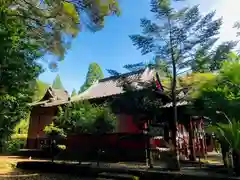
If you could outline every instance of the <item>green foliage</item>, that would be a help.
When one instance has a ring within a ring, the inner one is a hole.
[[[219,70],[221,67],[223,62],[229,60],[228,55],[237,44],[237,42],[235,41],[224,42],[218,46],[214,50],[212,47],[216,41],[210,42],[204,46],[199,47],[196,52],[195,55],[195,59],[191,64],[191,70],[194,72],[199,72],[203,73],[207,72],[211,72]]]
[[[11,137],[11,139],[16,139],[23,140],[27,140],[27,135],[28,137],[27,133],[25,134],[13,134]]]
[[[96,63],[91,63],[89,66],[87,74],[85,83],[83,85],[80,89],[79,93],[83,92],[91,86],[94,82],[103,78],[104,78],[104,75],[102,71],[100,66]]]
[[[36,80],[36,83],[34,84],[35,88],[34,96],[33,98],[33,102],[36,101],[38,101],[42,99],[46,93],[46,92],[50,85],[43,82],[39,80]]]
[[[226,113],[231,118],[240,119],[239,113],[240,97],[239,87],[240,88],[240,60],[227,60],[230,62],[225,62],[219,73],[212,79],[204,83],[200,86],[199,91],[193,94],[193,99],[194,105],[197,109],[199,113],[202,112],[205,116],[209,116],[214,121],[220,121],[224,118],[220,115],[216,116],[216,111],[222,111]]]
[[[53,123],[50,124],[46,126],[45,125],[44,131],[48,136],[53,137],[57,136],[60,137],[64,137],[66,136],[63,129],[60,128]]]
[[[26,0],[13,0],[7,1],[1,0],[0,7],[3,10],[7,17],[7,20],[14,21],[18,22],[24,26],[27,31],[27,35],[29,39],[33,42],[37,43],[41,47],[41,51],[45,54],[46,53],[55,55],[61,59],[63,58],[66,51],[70,46],[72,38],[76,37],[81,28],[83,24],[87,26],[90,30],[95,31],[100,30],[104,25],[104,17],[113,14],[111,13],[118,14],[119,12],[118,4],[113,0],[107,1],[103,3],[102,1],[89,0],[85,1],[77,0],[66,1],[60,0],[42,1],[42,4],[38,1]],[[80,20],[81,14],[84,13],[86,18]]]
[[[233,120],[226,123],[216,123],[215,125],[208,127],[207,131],[212,132],[214,132],[219,139],[221,141],[222,141],[226,142],[229,146],[231,148],[234,150],[239,150],[240,148],[240,122],[235,120]]]
[[[165,61],[158,58],[154,58],[153,60],[146,63],[141,62],[139,63],[131,64],[127,64],[122,67],[131,72],[138,71],[147,68],[147,67],[155,69],[155,71],[161,76],[159,77],[170,78],[171,76],[171,71]],[[113,76],[118,76],[122,74],[114,70],[110,69],[107,69],[108,73]]]
[[[20,149],[24,148],[25,145],[27,140],[27,134],[13,134],[8,140],[4,141],[3,146],[3,152],[8,153],[15,153],[19,151]]]
[[[190,8],[175,9],[173,5],[172,0],[151,0],[151,12],[155,14],[156,22],[145,18],[141,19],[140,25],[142,28],[142,34],[133,35],[129,36],[135,46],[140,50],[143,55],[151,53],[154,53],[157,58],[165,62],[163,67],[170,73],[171,83],[170,82],[171,88],[170,87],[173,111],[173,119],[169,123],[172,133],[172,138],[174,147],[177,146],[176,137],[177,134],[176,129],[177,119],[178,121],[177,112],[177,76],[181,74],[184,69],[190,68],[195,59],[196,49],[215,41],[218,39],[219,30],[222,24],[222,19],[213,20],[215,12],[208,13],[204,16],[201,16],[198,5]],[[176,168],[179,169],[179,163],[176,161]],[[177,160],[177,149],[175,153]]]
[[[73,89],[71,96],[72,97],[76,96],[77,94],[75,89]]]
[[[53,82],[52,87],[52,88],[57,89],[63,89],[64,91],[64,87],[63,86],[59,75],[57,75]]]
[[[170,90],[173,103],[174,115],[174,121],[177,121],[176,104],[177,96],[176,98],[177,82],[177,76],[181,74],[184,69],[189,69],[196,59],[197,51],[195,50],[201,47],[211,47],[218,38],[219,30],[222,23],[221,19],[213,20],[215,12],[211,12],[204,16],[201,16],[198,5],[190,8],[176,9],[172,7],[172,0],[151,0],[151,10],[155,15],[156,21],[152,21],[145,18],[141,19],[141,26],[143,30],[143,33],[139,35],[130,35],[133,45],[140,49],[142,54],[154,53],[159,62],[155,62],[154,65],[160,67],[170,79]]]
[[[188,98],[190,98],[190,99],[198,93],[200,88],[206,83],[215,79],[216,77],[216,75],[212,73],[192,73],[185,76],[183,76],[178,78],[178,82],[179,88],[188,88],[188,94],[189,94]]]
[[[29,123],[30,117],[30,113],[28,113],[25,119],[20,120],[20,122],[16,124],[15,128],[14,129],[14,135],[21,134],[21,135],[23,134],[27,135],[28,133]]]
[[[58,0],[44,1],[39,5],[39,1],[23,0],[0,0],[0,52],[1,56],[0,61],[0,138],[0,147],[5,139],[14,131],[14,127],[21,119],[25,119],[29,111],[28,104],[33,100],[39,100],[46,88],[39,88],[36,97],[34,94],[35,86],[33,86],[35,80],[42,71],[41,67],[35,60],[40,59],[45,55],[55,55],[61,59],[62,59],[71,42],[72,38],[76,36],[79,30],[80,14],[85,11],[90,16],[89,20],[93,22],[99,27],[103,27],[103,17],[107,15],[111,12],[118,12],[118,5],[112,0],[107,2],[103,5],[101,1],[83,1],[85,2],[78,1],[64,2],[66,1]],[[105,7],[111,7],[107,11]],[[99,20],[98,16],[102,17]],[[115,9],[114,7],[110,5],[115,5]]]
[[[3,140],[12,133],[15,126],[21,119],[25,119],[27,115],[28,111],[27,103],[31,103],[34,92],[34,88],[31,88],[31,83],[38,76],[41,71],[41,67],[37,64],[36,59],[40,58],[36,45],[28,41],[27,33],[25,27],[17,21],[10,19],[8,19],[3,9],[0,8],[1,19],[0,26],[0,51],[1,55],[0,62],[0,73],[1,71],[0,80],[0,139]]]
[[[20,139],[12,139],[10,140],[5,142],[4,151],[4,152],[9,153],[14,153],[18,152],[22,147],[23,149],[26,142],[26,140]]]
[[[191,8],[186,8],[179,10],[175,9],[171,7],[171,1],[165,0],[167,1],[151,0],[151,10],[155,15],[156,19],[163,23],[157,23],[152,21],[145,18],[141,19],[141,26],[143,29],[142,35],[131,35],[130,37],[136,47],[141,50],[142,54],[146,54],[151,52],[155,53],[158,58],[165,61],[168,66],[174,68],[178,71],[182,69],[190,66],[191,62],[195,60],[192,56],[195,52],[195,48],[208,45],[211,41],[212,42],[216,41],[222,21],[221,19],[212,20],[216,12],[212,12],[204,16],[201,16],[199,10],[198,5]],[[172,67],[173,63],[174,63],[176,67]]]
[[[77,103],[73,103],[68,105],[64,109],[60,108],[59,113],[55,121],[55,122],[58,127],[65,129],[64,130],[67,134],[72,133],[87,133],[108,132],[113,132],[115,127],[116,117],[111,112],[109,108],[105,105],[98,106],[96,105],[91,105],[90,103],[86,102],[81,102]]]

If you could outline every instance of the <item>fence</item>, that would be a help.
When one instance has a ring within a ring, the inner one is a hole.
[[[105,134],[99,135],[93,134],[89,134],[73,135],[68,137],[66,142],[67,150],[68,154],[72,155],[74,159],[81,159],[82,161],[87,160],[95,160],[98,158],[103,161],[145,161],[145,138],[146,138],[144,134],[132,134],[114,133],[112,134]],[[101,150],[101,155],[99,158],[99,150]]]

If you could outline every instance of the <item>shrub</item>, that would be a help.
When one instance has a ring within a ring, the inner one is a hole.
[[[20,139],[14,138],[16,139],[11,139],[7,141],[5,141],[5,145],[4,150],[6,153],[12,153],[10,154],[18,152],[21,148],[24,148],[26,141],[26,139]]]
[[[53,123],[52,123],[47,126],[45,126],[44,131],[50,138],[63,137],[65,137],[66,136],[64,130],[61,128],[60,128]]]
[[[20,149],[24,148],[24,147],[26,143],[27,138],[27,134],[13,134],[10,138],[10,139],[5,141],[3,145],[3,151],[6,153],[10,153],[10,154],[18,152]]]

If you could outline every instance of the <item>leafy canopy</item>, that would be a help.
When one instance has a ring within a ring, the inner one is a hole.
[[[223,62],[229,60],[228,55],[232,52],[233,48],[237,45],[237,41],[227,41],[229,42],[224,42],[222,43],[218,46],[214,48],[212,46],[215,44],[211,42],[205,46],[199,47],[196,52],[194,59],[195,57],[195,60],[190,64],[192,72],[202,72],[200,73],[210,72],[219,71],[221,67]]]
[[[221,19],[212,20],[216,12],[211,12],[204,16],[201,16],[198,5],[190,8],[185,8],[178,10],[171,7],[171,1],[163,0],[151,0],[151,12],[155,14],[156,21],[152,21],[145,18],[141,19],[141,26],[144,32],[140,35],[131,35],[130,37],[136,47],[141,50],[142,54],[154,53],[158,58],[166,62],[166,65],[170,68],[176,68],[176,71],[180,72],[179,71],[184,68],[189,67],[194,60],[194,56],[197,51],[198,47],[209,45],[210,43],[213,44],[218,38],[219,30],[222,23]]]
[[[216,111],[222,111],[226,113],[229,117],[233,119],[233,118],[237,119],[240,117],[238,112],[240,103],[240,94],[239,90],[240,86],[240,65],[239,56],[231,54],[229,58],[228,62],[223,63],[223,66],[218,74],[215,75],[215,78],[211,79],[205,83],[203,83],[199,90],[193,94],[194,105],[199,109],[199,111],[210,117],[216,121],[224,119],[220,115],[216,116]]]
[[[54,55],[53,63],[49,63],[51,68],[56,68],[55,59],[60,60],[64,59],[64,55],[69,48],[73,38],[76,37],[79,31],[86,27],[88,29],[95,32],[103,28],[104,24],[104,17],[110,15],[115,14],[119,15],[119,11],[118,4],[115,0],[108,0],[104,2],[101,0],[72,0],[68,1],[62,0],[34,0],[36,1],[28,0],[0,0],[0,7],[3,11],[7,18],[5,22],[12,21],[17,21],[23,25],[26,30],[27,36],[31,41],[32,43],[36,43],[39,45],[41,53],[49,55]]]
[[[0,51],[1,55],[0,62],[0,125],[0,140],[5,138],[12,133],[15,126],[19,121],[27,116],[28,112],[28,108],[27,103],[31,102],[34,92],[34,88],[31,89],[32,81],[35,80],[42,71],[41,66],[34,61],[40,56],[37,49],[40,47],[32,43],[29,43],[28,34],[23,24],[13,19],[8,19],[4,11],[6,11],[0,7],[0,14],[1,18],[0,25]]]
[[[211,126],[207,128],[207,131],[212,133],[213,131],[217,137],[220,141],[224,142],[229,145],[228,146],[234,150],[235,150],[239,151],[240,147],[240,122],[235,120],[233,120],[226,123],[216,123],[216,124]]]
[[[109,132],[113,132],[115,127],[116,119],[115,115],[113,114],[107,105],[100,105],[102,106],[93,105],[88,102],[79,102],[77,103],[73,103],[68,105],[64,109],[60,108],[59,109],[59,113],[57,117],[56,118],[55,123],[59,128],[63,128],[64,130],[67,134],[72,133],[96,133],[100,132],[104,133]]]

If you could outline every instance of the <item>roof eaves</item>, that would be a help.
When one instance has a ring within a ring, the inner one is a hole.
[[[40,101],[34,102],[27,104],[30,106],[35,106],[44,104],[48,102],[50,100],[43,100],[45,101]]]
[[[40,106],[42,107],[51,107],[65,104],[69,103],[71,101],[65,100],[57,100],[52,102],[51,102],[43,104],[43,105]]]
[[[71,98],[71,100],[72,102],[77,101],[88,99],[88,96],[86,96],[89,91],[100,83],[99,81],[95,81],[88,89],[78,95]]]

